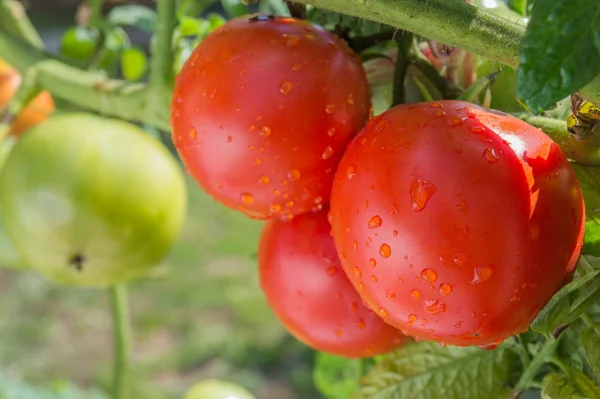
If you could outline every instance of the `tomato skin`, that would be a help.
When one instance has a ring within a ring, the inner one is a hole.
[[[459,346],[492,345],[512,335],[526,330],[541,308],[560,287],[570,280],[581,250],[584,228],[584,206],[580,187],[572,168],[556,144],[541,131],[511,116],[460,101],[441,101],[399,106],[373,119],[351,143],[336,173],[331,202],[332,233],[345,270],[367,303],[386,317],[386,321],[412,336]],[[378,278],[377,284],[366,277],[372,274]]]
[[[320,27],[305,21],[279,17],[263,20],[246,16],[231,20],[207,36],[194,51],[178,75],[172,107],[173,140],[181,158],[191,174],[214,199],[255,219],[289,219],[298,214],[319,210],[328,202],[335,169],[349,140],[363,127],[369,117],[370,93],[360,59],[337,37]]]
[[[396,329],[390,326],[364,305],[342,268],[330,232],[327,210],[299,216],[290,221],[270,221],[263,228],[259,248],[259,269],[261,286],[269,304],[287,330],[299,340],[319,351],[350,358],[368,357],[385,353],[404,342],[408,339]]]
[[[194,385],[185,395],[184,399],[256,399],[252,394],[242,387],[227,381],[213,379],[202,381]]]
[[[43,91],[29,103],[15,119],[11,124],[10,135],[17,136],[31,127],[42,122],[47,119],[54,110],[54,102],[49,92]],[[18,72],[4,61],[0,59],[0,111],[5,108],[18,89],[22,79]]]
[[[124,122],[83,113],[57,115],[32,128],[18,140],[6,159],[0,178],[0,209],[6,234],[28,266],[54,281],[64,284],[103,287],[140,277],[164,258],[181,231],[186,212],[186,186],[180,167],[166,149],[137,126]]]

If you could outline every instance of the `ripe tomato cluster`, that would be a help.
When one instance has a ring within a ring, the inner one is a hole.
[[[319,350],[347,357],[365,357],[387,352],[409,339],[405,335],[452,345],[493,347],[510,336],[525,331],[547,300],[571,278],[581,250],[584,228],[584,206],[580,188],[571,166],[556,144],[541,131],[512,116],[460,101],[444,101],[397,106],[371,119],[369,89],[360,58],[332,33],[308,22],[289,18],[249,16],[231,20],[208,36],[195,50],[178,76],[172,108],[173,141],[189,173],[215,200],[252,218],[266,220],[259,247],[260,286],[275,313],[294,337]]]

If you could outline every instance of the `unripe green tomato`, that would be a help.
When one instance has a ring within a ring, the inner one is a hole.
[[[202,381],[193,386],[185,395],[184,399],[257,399],[249,391],[235,384],[225,381],[212,379],[208,380]]]
[[[6,233],[3,225],[2,216],[0,213],[0,267],[20,268],[24,266],[24,262],[21,256],[19,255],[12,242]],[[0,142],[0,173],[1,173],[4,162],[16,141],[15,137],[10,136]]]
[[[99,31],[95,28],[89,28],[81,26],[77,26],[70,29],[63,35],[60,48],[61,53],[65,56],[72,59],[84,61],[89,59],[93,56],[99,37]]]
[[[523,111],[523,107],[518,103],[516,94],[517,82],[516,71],[512,68],[495,61],[481,57],[477,57],[477,76],[482,77],[502,70],[495,78],[494,82],[491,87],[491,103],[490,108],[504,111],[505,112],[514,112]]]
[[[165,147],[145,134],[143,130],[129,123],[83,113],[55,115],[45,122],[34,127],[19,139],[7,159],[0,177],[0,211],[3,216],[6,232],[29,267],[59,283],[100,287],[121,283],[139,277],[163,259],[180,233],[184,221],[186,206],[186,186],[180,167]]]
[[[109,72],[114,72],[120,61],[123,50],[131,45],[128,35],[121,27],[115,27],[107,34],[103,43],[103,47],[100,51],[99,55],[100,59],[99,64],[100,68]]]

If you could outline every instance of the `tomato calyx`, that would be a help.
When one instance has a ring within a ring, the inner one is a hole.
[[[74,254],[69,260],[69,265],[73,267],[79,272],[83,271],[83,266],[86,260],[86,258],[81,254]]]

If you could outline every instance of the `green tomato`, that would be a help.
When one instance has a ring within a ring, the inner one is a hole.
[[[70,29],[63,35],[60,48],[61,53],[65,56],[74,60],[85,61],[90,59],[93,55],[100,36],[98,29],[94,28],[89,28],[81,26],[77,26]]]
[[[211,379],[213,380],[208,380],[202,381],[193,386],[185,395],[184,399],[257,399],[252,394],[245,389],[235,384],[225,381]]]
[[[482,77],[502,70],[496,77],[491,88],[491,103],[490,108],[504,111],[505,112],[518,112],[524,110],[517,100],[516,90],[517,84],[516,71],[510,67],[489,59],[481,57],[477,57],[477,76]]]
[[[59,283],[100,287],[125,282],[140,276],[163,259],[178,236],[184,221],[186,209],[186,186],[180,167],[164,146],[148,136],[138,127],[124,122],[83,113],[56,115],[31,129],[18,141],[6,160],[0,179],[0,211],[4,217],[6,231],[18,251],[32,269]]]
[[[0,213],[0,267],[20,268],[24,266],[24,261],[15,248],[12,242],[6,233],[3,225],[2,216]],[[10,136],[0,142],[0,172],[9,153],[12,149],[16,141],[14,137]]]

